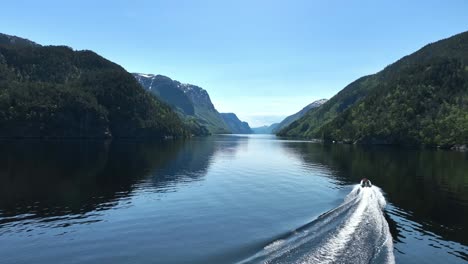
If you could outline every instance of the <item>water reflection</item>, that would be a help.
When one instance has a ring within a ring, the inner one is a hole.
[[[215,142],[209,138],[189,141],[168,141],[146,142],[124,141],[113,142],[93,141],[0,141],[0,226],[20,222],[27,229],[27,221],[38,219],[52,227],[55,221],[62,220],[57,226],[69,225],[75,223],[88,223],[88,221],[99,221],[99,219],[91,219],[97,212],[114,207],[123,199],[127,199],[142,182],[152,184],[152,191],[163,192],[174,187],[180,182],[194,181],[204,176],[215,151]],[[0,234],[9,230],[0,229]]]
[[[151,185],[151,191],[164,192],[171,190],[175,191],[178,184],[185,182],[190,182],[199,180],[205,175],[210,164],[210,160],[215,151],[215,146],[213,140],[203,139],[199,139],[197,140],[172,142],[172,146],[176,148],[173,154],[169,156],[164,164],[152,167],[149,171],[150,176],[148,181]],[[153,153],[157,156],[164,156],[168,154],[165,150],[159,150],[158,153]],[[153,152],[157,149],[151,148]]]
[[[394,205],[388,209],[393,216],[400,216],[416,223],[413,229],[423,234],[429,234],[466,245],[468,244],[468,231],[465,227],[468,220],[468,213],[466,209],[468,205],[468,153],[436,150],[401,149],[388,147],[340,145],[304,144],[288,142],[282,142],[285,148],[311,166],[325,166],[332,172],[329,176],[341,185],[355,184],[362,178],[368,178],[386,192],[388,201]],[[405,238],[405,228],[402,224],[390,220],[389,223],[396,242],[400,241]]]

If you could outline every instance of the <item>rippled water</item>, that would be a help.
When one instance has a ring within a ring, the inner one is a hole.
[[[466,153],[431,150],[413,150],[382,147],[362,147],[343,145],[323,145],[309,142],[280,140],[272,136],[258,135],[242,136],[228,135],[182,141],[150,142],[121,141],[117,142],[94,142],[90,141],[48,142],[26,141],[0,142],[0,263],[258,263],[312,263],[319,262],[346,263],[365,262],[386,263],[394,260],[398,263],[466,263],[468,258],[468,157]],[[376,186],[365,190],[354,186],[363,177],[369,178]]]

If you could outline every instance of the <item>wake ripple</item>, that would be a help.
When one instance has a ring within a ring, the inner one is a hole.
[[[336,208],[323,214],[310,223],[290,233],[266,246],[257,254],[239,263],[395,263],[393,251],[393,244],[388,224],[384,216],[383,209],[387,204],[380,188],[373,186],[369,188],[361,188],[358,184],[347,196],[342,204]]]

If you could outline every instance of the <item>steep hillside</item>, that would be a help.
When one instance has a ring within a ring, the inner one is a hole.
[[[238,134],[250,134],[253,132],[252,131],[248,123],[240,120],[238,118],[234,113],[221,113],[221,115],[224,121],[228,126],[229,130],[233,133]]]
[[[90,51],[73,51],[70,47],[58,46],[41,46],[31,41],[16,37],[0,34],[0,137],[31,138],[53,137],[60,138],[133,137],[151,137],[184,136],[188,134],[177,115],[168,106],[152,96],[139,86],[135,79],[120,66],[109,61]]]
[[[321,107],[310,111],[303,117],[281,131],[278,135],[314,138],[322,138],[328,140],[363,143],[415,145],[437,145],[448,147],[457,144],[468,144],[468,31],[431,44],[387,67],[379,73],[361,78],[346,87]]]
[[[332,120],[339,114],[345,111],[349,107],[366,96],[370,90],[376,87],[377,83],[375,76],[365,76],[355,81],[347,86],[336,95],[330,99],[320,107],[309,111],[301,118],[293,122],[288,126],[276,133],[280,136],[312,138],[317,137],[319,128],[324,124]]]
[[[278,125],[273,131],[273,133],[275,133],[288,126],[288,125],[304,116],[309,110],[316,108],[327,102],[327,99],[321,99],[311,103],[298,112],[292,115],[287,117],[282,121],[278,124]]]
[[[134,74],[135,78],[139,81],[142,86],[173,107],[177,111],[183,114],[188,115],[194,115],[195,113],[194,105],[188,95],[181,88],[182,84],[169,78],[165,76],[160,75],[156,75]]]
[[[230,133],[229,128],[213,105],[207,91],[198,86],[187,84],[183,84],[177,81],[171,79],[165,76],[149,74],[133,73],[134,77],[138,80],[143,87],[150,91],[159,98],[170,105],[179,113],[182,118],[200,126],[206,127],[210,133],[216,134],[221,133]]]

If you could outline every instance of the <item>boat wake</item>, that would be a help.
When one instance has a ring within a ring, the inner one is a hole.
[[[383,212],[386,202],[381,190],[375,186],[363,188],[357,185],[347,196],[342,204],[336,208],[323,214],[310,223],[274,241],[266,246],[256,254],[240,263],[395,263],[393,252],[393,243],[388,224]]]

